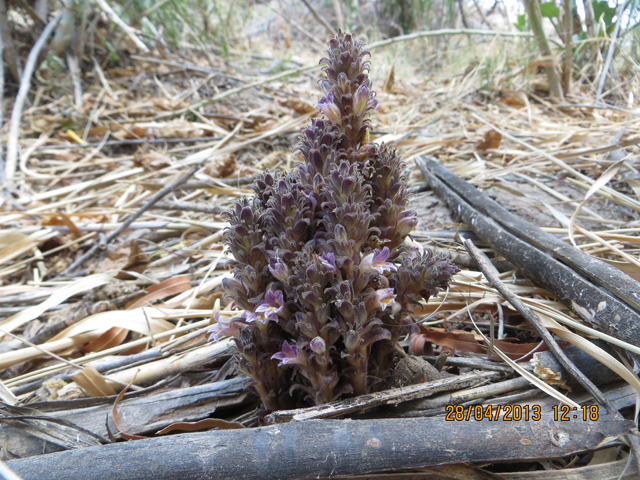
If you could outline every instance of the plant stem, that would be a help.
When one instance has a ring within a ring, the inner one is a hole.
[[[562,84],[565,96],[566,95],[571,93],[571,81],[572,59],[572,9],[571,0],[563,0],[564,8],[564,15],[563,20],[565,52],[563,67],[563,71]]]
[[[563,95],[560,81],[555,68],[555,60],[550,48],[548,41],[543,29],[542,21],[542,17],[538,0],[523,0],[525,5],[529,21],[541,54],[545,57],[549,58],[550,62],[545,68],[549,84],[551,96],[559,100],[563,100]]]
[[[617,20],[615,28],[610,40],[610,44],[607,53],[606,59],[600,77],[597,88],[595,102],[600,103],[602,94],[604,88],[609,69],[613,60],[614,55],[616,48],[616,43],[622,24],[622,14],[628,7],[631,1],[632,0],[627,0],[624,5],[620,5],[616,14],[617,16]]]

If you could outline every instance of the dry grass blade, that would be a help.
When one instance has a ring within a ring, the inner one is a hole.
[[[589,198],[608,183],[616,174],[627,158],[620,160],[609,167],[598,179],[587,192],[583,200],[575,211],[570,220],[568,227],[570,241],[576,248],[577,246],[573,237],[573,230],[575,221],[580,211]]]
[[[63,287],[50,296],[47,300],[36,306],[28,308],[0,322],[0,327],[7,332],[11,332],[28,322],[36,318],[49,309],[61,303],[70,297],[106,284],[112,280],[112,276],[107,274],[97,274],[76,281],[68,285]]]

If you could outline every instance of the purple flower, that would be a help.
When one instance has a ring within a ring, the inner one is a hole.
[[[316,196],[314,192],[306,193],[308,192],[303,192],[304,197],[308,199],[310,201],[311,205],[311,211],[315,211],[318,202],[317,201]]]
[[[326,344],[324,340],[320,337],[318,336],[313,339],[310,343],[310,347],[313,352],[319,355],[322,355],[326,353]]]
[[[394,288],[384,288],[378,290],[375,292],[377,301],[380,303],[382,310],[385,310],[389,306],[393,306],[395,303],[395,299],[396,295],[394,293]]]
[[[273,292],[273,290],[269,290],[266,294],[265,299],[255,308],[254,313],[255,318],[247,321],[259,320],[266,324],[269,320],[278,321],[278,313],[282,310],[284,303],[283,295],[282,291]]]
[[[387,271],[397,270],[397,267],[392,263],[385,261],[390,257],[390,252],[389,248],[385,246],[382,251],[375,249],[373,253],[366,255],[362,260],[359,267],[362,272],[370,273],[377,272],[381,274],[385,273]]]
[[[417,226],[418,220],[413,211],[405,211],[400,214],[397,219],[396,230],[399,235],[403,237],[407,235]]]
[[[343,94],[349,93],[348,86],[349,88],[349,83],[348,85],[349,80],[347,76],[344,72],[342,72],[338,74],[337,79],[337,83],[340,89]]]
[[[289,364],[306,365],[306,357],[303,352],[298,350],[298,348],[294,345],[292,346],[285,340],[282,346],[282,351],[275,354],[270,358],[277,360],[281,360],[278,366]]]
[[[269,269],[272,275],[284,283],[288,283],[289,278],[291,275],[291,271],[283,261],[281,258],[270,258],[269,261],[270,262]]]
[[[369,88],[365,85],[360,85],[356,92],[355,97],[353,103],[353,110],[354,114],[358,114],[364,111],[366,107],[368,102],[369,102],[370,92]]]
[[[335,255],[332,253],[324,253],[319,256],[319,257],[321,264],[329,271],[334,272],[338,271],[335,263]]]
[[[341,113],[338,107],[334,102],[334,97],[333,93],[329,93],[326,97],[322,97],[319,103],[314,106],[318,109],[333,122],[339,125],[343,124],[342,121]]]
[[[218,312],[214,313],[214,318],[217,323],[210,328],[206,333],[211,333],[209,340],[215,339],[215,341],[219,341],[220,336],[234,336],[238,335],[240,330],[239,328],[240,322],[234,321],[232,319],[224,318],[221,319]]]

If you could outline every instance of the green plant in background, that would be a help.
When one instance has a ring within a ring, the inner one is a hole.
[[[607,35],[610,34],[615,26],[616,25],[612,22],[616,12],[616,8],[609,5],[607,1],[592,1],[596,24],[602,19],[605,25]],[[600,37],[604,36],[604,32],[600,31],[598,35]]]
[[[518,29],[518,30],[522,32],[528,30],[529,26],[528,22],[526,18],[526,14],[521,14],[517,16],[517,21],[512,24]]]
[[[560,10],[558,6],[557,6],[555,2],[551,1],[551,2],[540,3],[540,12],[543,18],[556,18],[560,16]]]

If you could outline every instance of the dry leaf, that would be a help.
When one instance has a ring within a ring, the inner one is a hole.
[[[214,155],[207,163],[204,170],[204,173],[213,178],[225,178],[234,174],[237,168],[237,165],[235,161],[235,154],[230,154],[226,155]]]
[[[149,437],[128,434],[120,430],[119,425],[118,426],[120,420],[117,408],[118,403],[121,401],[124,395],[131,386],[135,380],[137,373],[136,373],[130,383],[120,392],[116,398],[112,409],[112,413],[115,426],[118,433],[126,440],[139,440],[149,438]]]
[[[202,129],[195,126],[190,122],[185,120],[174,120],[161,126],[157,130],[157,138],[199,138],[204,136],[204,133]]]
[[[120,327],[112,327],[96,339],[90,342],[80,350],[83,352],[97,352],[118,346],[123,342],[129,333],[128,329]]]
[[[494,130],[489,130],[484,136],[484,140],[476,144],[475,148],[478,150],[483,151],[491,149],[495,149],[499,148],[502,139],[502,135]]]
[[[383,86],[382,88],[383,92],[387,93],[391,92],[395,82],[395,62],[391,67],[384,81]]]
[[[80,293],[87,291],[110,282],[112,280],[112,276],[105,274],[99,274],[82,278],[70,284],[63,287],[55,292],[41,304],[27,308],[3,321],[0,323],[0,327],[5,331],[10,332],[30,321],[36,318],[50,308],[58,305],[63,302],[68,298]]]
[[[256,165],[256,167],[262,170],[269,169],[273,169],[279,164],[284,164],[290,154],[286,153],[282,151],[273,151],[261,159]]]
[[[169,157],[160,152],[155,150],[152,150],[147,152],[139,153],[134,156],[134,165],[137,167],[141,167],[148,171],[156,171],[171,166],[173,163]]]
[[[489,347],[478,342],[473,333],[435,332],[419,324],[420,333],[411,335],[410,353],[414,355],[422,355],[424,350],[425,342],[428,341],[451,351],[453,355],[456,351],[461,351],[480,354],[488,354]],[[539,343],[531,343],[523,344],[513,343],[516,339],[494,340],[494,345],[514,361],[526,355],[534,350],[538,351],[544,351],[548,349],[545,343],[539,347]]]
[[[67,227],[76,238],[80,238],[83,234],[80,230],[71,219],[69,216],[64,213],[61,212],[59,215],[63,224]]]
[[[97,370],[90,363],[82,369],[82,371],[69,377],[87,392],[88,395],[92,397],[111,396],[116,394],[115,390]]]
[[[188,290],[191,288],[190,279],[191,281],[190,275],[181,275],[169,278],[156,285],[146,288],[147,294],[127,304],[125,308],[130,310],[147,305],[157,300],[166,298],[170,296],[178,294]]]
[[[226,429],[237,429],[246,428],[245,426],[239,423],[226,421],[222,419],[211,418],[210,418],[195,422],[177,422],[172,424],[157,432],[158,435],[163,435],[176,430],[190,432],[204,430],[213,428]]]
[[[295,112],[300,115],[317,112],[317,110],[312,104],[301,99],[297,98],[288,98],[287,100],[279,102],[280,104],[295,111]]]

